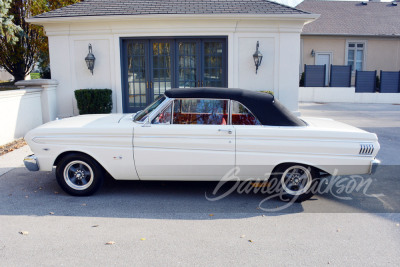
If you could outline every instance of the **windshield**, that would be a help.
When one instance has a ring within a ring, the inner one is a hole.
[[[136,121],[143,122],[153,110],[154,110],[167,98],[163,95],[161,95],[151,104],[148,106],[143,110],[138,112],[134,117],[134,121]]]

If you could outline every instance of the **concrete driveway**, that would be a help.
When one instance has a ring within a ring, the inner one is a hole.
[[[30,173],[17,163],[29,152],[27,147],[0,157],[0,262],[6,266],[46,266],[82,264],[90,266],[100,265],[227,265],[368,265],[397,266],[400,259],[400,184],[399,180],[400,152],[400,106],[390,105],[338,104],[301,104],[302,116],[330,117],[362,128],[377,133],[382,147],[379,156],[384,164],[373,177],[364,176],[372,181],[366,191],[362,190],[339,194],[336,187],[301,204],[296,203],[279,211],[267,211],[281,208],[283,203],[276,200],[262,201],[267,197],[261,193],[241,194],[235,193],[219,201],[208,201],[205,196],[211,196],[216,183],[198,182],[117,182],[109,179],[101,191],[90,197],[72,197],[62,192],[55,181],[54,173]],[[105,245],[112,240],[114,245]]]

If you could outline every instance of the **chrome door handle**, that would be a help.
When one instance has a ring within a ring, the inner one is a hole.
[[[227,132],[228,134],[232,134],[233,131],[230,129],[218,129],[219,132]]]

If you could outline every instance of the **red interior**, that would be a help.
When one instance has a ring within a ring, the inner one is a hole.
[[[226,125],[228,121],[228,114],[224,114],[218,113],[219,114],[197,113],[174,113],[174,117],[173,124],[203,124]],[[232,114],[232,125],[258,125],[257,120],[250,114]]]
[[[235,125],[257,125],[259,124],[255,118],[255,117],[250,114],[232,114],[232,124]]]
[[[228,115],[226,114],[217,114],[197,113],[174,113],[174,118],[173,123],[176,124],[209,124],[209,125],[213,124],[217,124],[222,125],[227,124],[228,119]]]

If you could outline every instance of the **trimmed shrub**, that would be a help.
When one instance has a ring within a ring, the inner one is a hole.
[[[104,114],[111,113],[112,107],[112,90],[108,89],[80,89],[75,91],[75,96],[77,103],[80,115],[87,114]]]
[[[375,91],[378,92],[380,92],[380,84],[381,86],[380,79],[380,78],[377,74],[376,79],[376,87]]]
[[[306,72],[302,72],[300,79],[299,84],[300,87],[304,87],[305,73]]]
[[[272,91],[261,91],[259,92],[267,93],[273,95],[274,95],[274,92]]]

